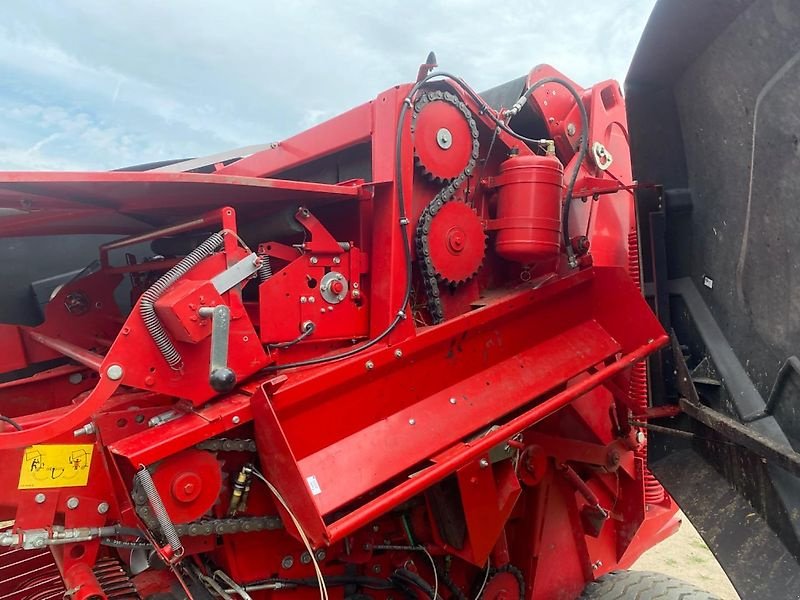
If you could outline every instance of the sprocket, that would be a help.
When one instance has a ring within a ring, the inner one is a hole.
[[[430,261],[437,279],[446,284],[459,285],[471,279],[478,271],[482,265],[486,248],[486,236],[482,221],[471,207],[461,201],[452,201],[444,204],[431,220],[427,237]]]
[[[524,596],[524,580],[521,572],[517,569],[509,565],[505,568],[497,570],[490,578],[486,584],[480,596],[480,600],[521,600]]]
[[[469,121],[459,108],[451,102],[437,96],[443,93],[432,92],[423,97],[423,101],[417,104],[412,119],[412,130],[414,138],[414,149],[415,163],[428,178],[435,182],[442,183],[448,182],[463,172],[467,166],[473,153],[473,137]]]

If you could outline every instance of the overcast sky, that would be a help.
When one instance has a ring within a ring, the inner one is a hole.
[[[550,63],[582,85],[624,75],[655,0],[523,0],[506,4],[483,0],[441,0],[428,2],[239,0],[226,2],[85,0],[5,3],[0,24],[0,170],[103,170],[163,159],[199,156],[235,147],[278,140],[365,101],[394,84],[412,80],[429,50],[435,50],[441,67],[460,75],[480,91],[523,74],[538,63]]]

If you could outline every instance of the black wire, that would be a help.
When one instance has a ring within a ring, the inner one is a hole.
[[[300,335],[291,341],[279,343],[272,344],[268,344],[268,348],[273,349],[282,349],[290,347],[300,342],[310,335],[314,331],[316,326],[313,322],[309,321],[308,325]]]
[[[412,584],[420,589],[433,600],[441,600],[441,595],[437,594],[434,596],[435,590],[430,585],[430,584],[417,574],[407,569],[401,568],[395,571],[391,578],[393,580],[399,580],[399,581]]]
[[[9,417],[3,416],[5,415],[0,415],[0,421],[7,423],[17,430],[18,431],[22,431],[22,427],[13,419]]]

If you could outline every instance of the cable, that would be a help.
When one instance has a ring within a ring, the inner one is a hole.
[[[299,336],[294,339],[290,341],[272,344],[268,344],[268,348],[273,349],[282,349],[290,347],[300,342],[310,335],[315,329],[315,325],[312,321],[307,321],[304,326],[303,332]]]
[[[0,421],[7,423],[17,430],[18,431],[22,431],[22,427],[13,419],[9,417],[3,416],[5,415],[0,415]]]
[[[490,566],[490,557],[487,557],[487,561],[485,570],[485,574],[483,582],[477,594],[476,595],[475,600],[479,600],[485,588],[489,578]]]
[[[421,545],[408,545],[410,546],[398,545],[383,544],[381,545],[373,545],[371,546],[373,550],[385,551],[416,551],[424,553],[430,562],[434,578],[434,585],[433,590],[434,594],[433,598],[437,598],[439,587],[439,580],[437,568],[433,557],[425,547]],[[407,536],[411,539],[411,533],[410,528],[406,527]]]
[[[319,586],[321,600],[328,600],[328,593],[325,581],[315,555],[314,550],[307,537],[301,525],[296,517],[289,507],[287,503],[279,492],[257,469],[253,468],[253,474],[261,480],[265,484],[287,512],[296,528],[308,552],[315,570]]]

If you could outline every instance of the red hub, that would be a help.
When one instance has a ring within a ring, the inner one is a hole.
[[[222,484],[221,467],[214,455],[205,451],[190,449],[169,457],[160,463],[153,474],[153,479],[171,519],[177,523],[184,523],[199,519],[213,506],[220,494]]]
[[[483,224],[472,208],[462,202],[452,201],[445,204],[432,219],[428,236],[431,260],[438,276],[444,283],[459,284],[470,279],[479,270],[485,253],[486,239]]]
[[[414,120],[414,144],[416,160],[425,173],[432,178],[444,181],[457,177],[467,166],[472,152],[472,137],[469,125],[464,116],[456,106],[444,101],[432,101],[424,106]]]

